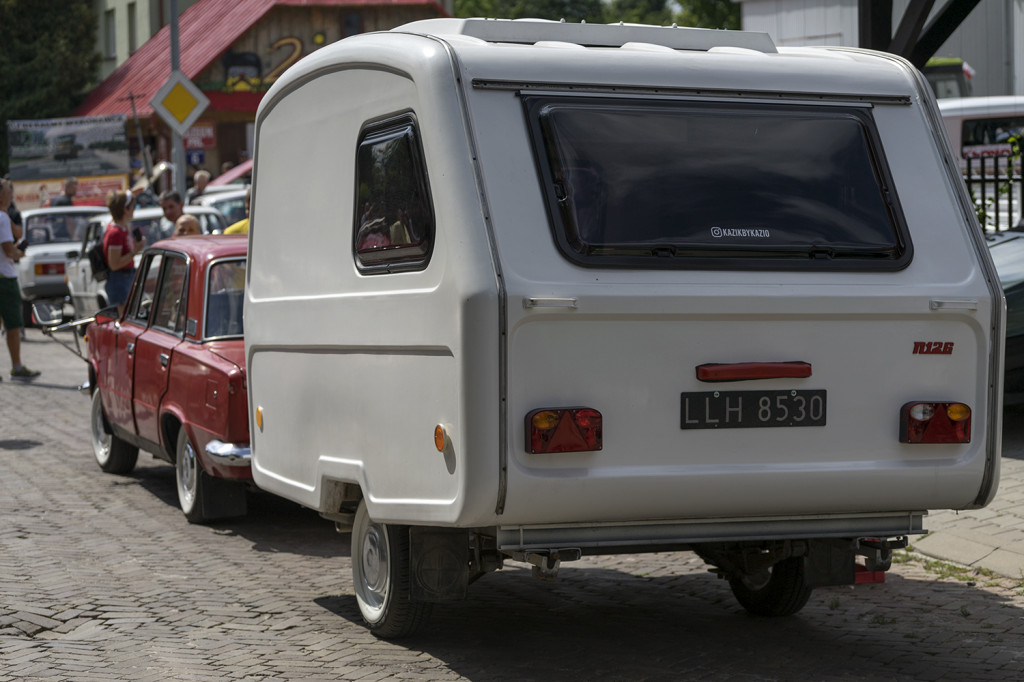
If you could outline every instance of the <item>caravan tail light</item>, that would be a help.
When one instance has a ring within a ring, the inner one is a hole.
[[[533,410],[526,416],[526,442],[528,453],[535,454],[570,452],[597,451],[602,450],[602,414],[595,409],[584,407],[573,408],[548,408]]]
[[[971,430],[971,408],[965,404],[954,402],[910,402],[902,407],[900,417],[900,443],[969,443]]]

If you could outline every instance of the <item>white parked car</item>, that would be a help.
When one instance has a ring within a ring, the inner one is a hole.
[[[239,189],[223,189],[227,186],[218,186],[211,191],[207,187],[207,192],[195,200],[195,205],[205,206],[215,208],[223,214],[228,226],[246,218],[245,197],[248,190],[243,187]]]
[[[68,290],[76,317],[88,317],[107,305],[105,286],[93,278],[91,264],[86,254],[91,246],[102,237],[107,226],[111,221],[110,213],[105,212],[94,216],[87,225],[74,255],[68,263],[66,277]],[[131,226],[143,230],[147,245],[172,236],[174,226],[164,218],[162,209],[158,207],[136,209]],[[203,234],[219,234],[228,226],[224,216],[215,209],[203,206],[184,206],[184,212],[197,216]],[[136,265],[140,257],[136,255]]]
[[[25,312],[25,323],[30,324],[31,304],[47,300],[61,304],[68,293],[65,275],[70,252],[76,251],[90,218],[107,210],[103,207],[89,206],[67,206],[63,207],[29,209],[21,212],[25,239],[28,243],[24,257],[18,262],[18,276]]]

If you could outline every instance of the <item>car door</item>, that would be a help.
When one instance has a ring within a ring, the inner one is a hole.
[[[140,437],[159,444],[159,408],[161,400],[167,389],[174,348],[182,342],[188,265],[186,258],[181,254],[167,252],[163,254],[158,274],[151,263],[144,287],[139,314],[145,314],[149,326],[138,337],[135,352],[135,374],[133,398],[136,426]],[[152,299],[145,299],[152,283]]]
[[[136,274],[121,322],[114,327],[115,351],[107,354],[100,368],[100,383],[104,390],[104,405],[108,418],[129,431],[137,433],[133,404],[133,390],[138,337],[145,331],[148,325],[149,310],[162,260],[162,254],[154,253],[147,256]]]
[[[83,232],[81,246],[75,259],[67,268],[67,283],[77,317],[84,317],[92,314],[96,310],[98,289],[101,285],[94,281],[91,264],[87,255],[90,248],[104,236],[105,224],[101,221],[95,219],[82,228]]]

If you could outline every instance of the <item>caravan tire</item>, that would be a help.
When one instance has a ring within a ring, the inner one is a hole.
[[[795,614],[808,602],[812,589],[807,584],[803,557],[792,557],[779,562],[772,566],[769,573],[757,576],[740,576],[729,578],[730,586],[739,603],[751,614],[761,616],[785,616]]]
[[[410,600],[410,561],[408,527],[373,522],[368,516],[365,500],[360,502],[353,525],[351,541],[351,556],[354,590],[361,615],[373,634],[382,638],[394,639],[414,634],[424,623],[429,615],[431,605]]]

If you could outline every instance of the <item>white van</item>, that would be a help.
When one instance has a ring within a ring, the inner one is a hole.
[[[511,561],[529,562],[543,579],[582,555],[671,550],[694,550],[725,578],[744,607],[760,615],[798,612],[816,585],[854,584],[858,555],[868,570],[886,570],[893,550],[924,529],[926,510],[981,508],[995,495],[999,471],[1004,300],[928,86],[918,71],[898,57],[850,49],[776,48],[766,34],[628,25],[442,19],[351,37],[319,50],[289,69],[263,98],[257,116],[245,327],[254,478],[259,487],[300,503],[352,530],[352,565],[357,602],[373,633],[393,638],[416,630],[432,602],[464,598],[470,581]]]
[[[938,104],[953,151],[961,159],[972,158],[977,159],[998,156],[1007,156],[1012,153],[1011,138],[1024,136],[1024,96],[992,96],[938,99]]]

